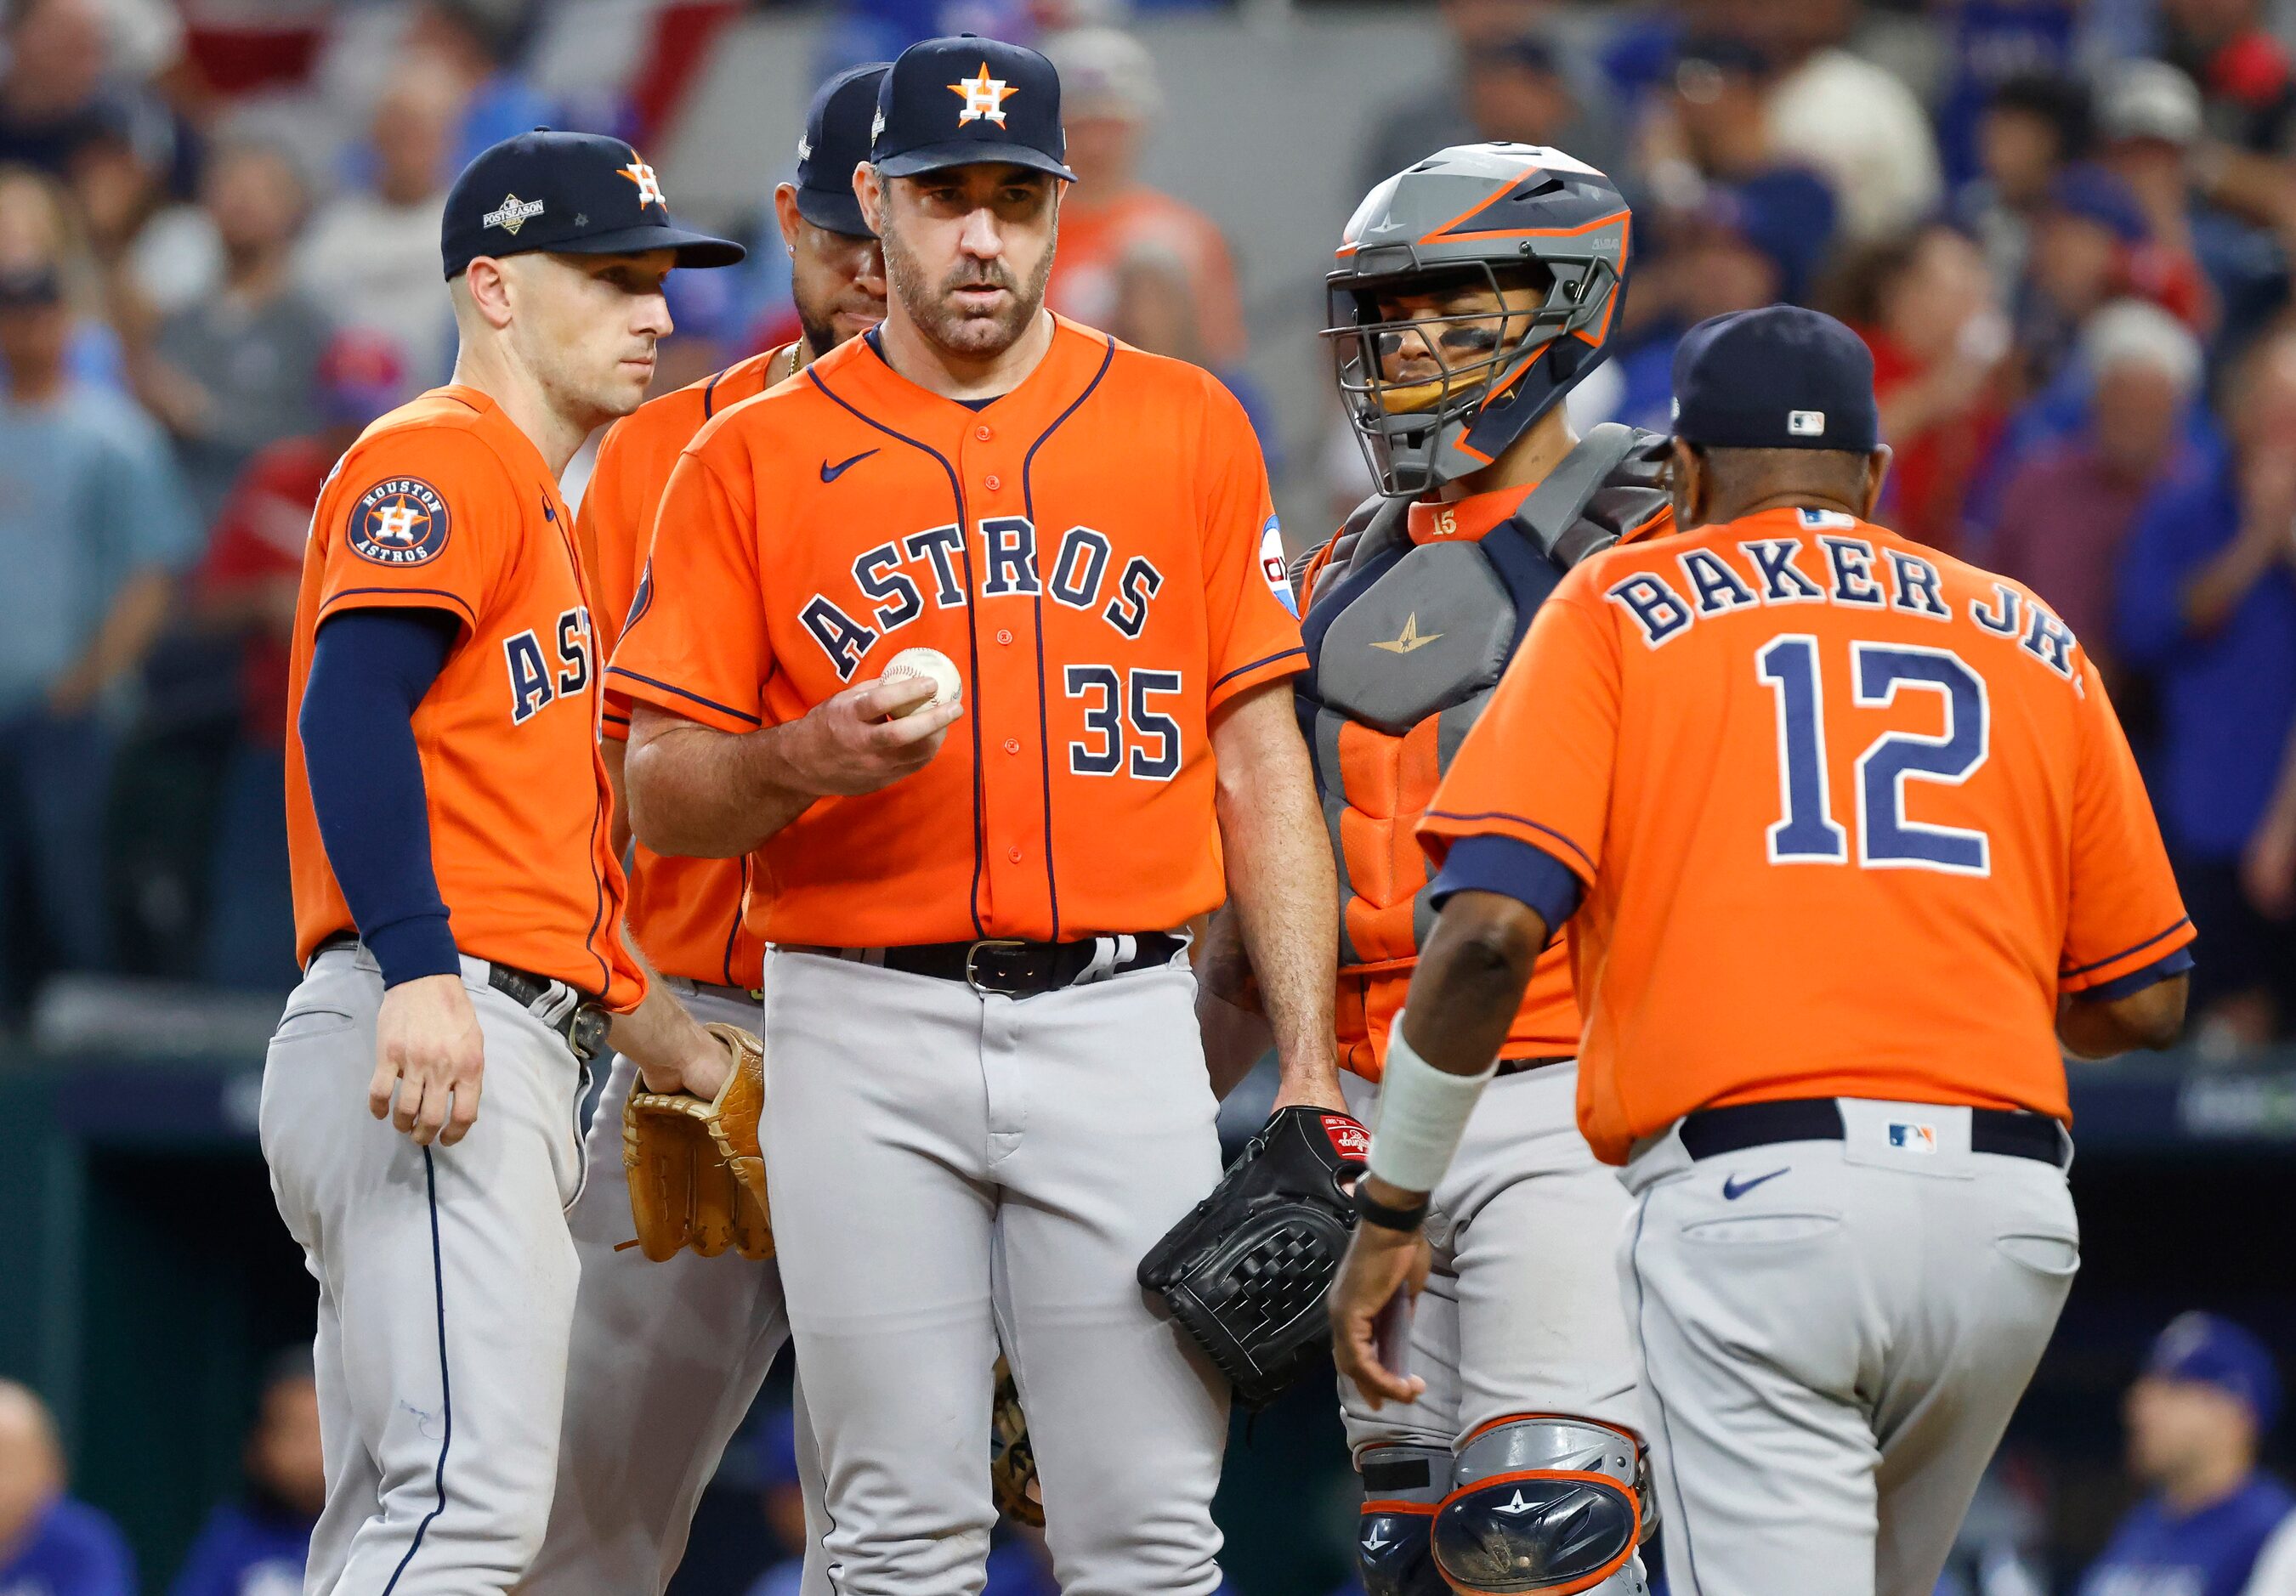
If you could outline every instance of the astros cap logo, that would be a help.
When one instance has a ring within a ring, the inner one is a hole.
[[[385,479],[368,490],[352,507],[348,535],[353,552],[373,562],[394,566],[412,566],[428,562],[444,550],[448,537],[450,519],[445,501],[433,487],[419,479],[398,477]]]
[[[982,61],[978,78],[947,86],[950,90],[964,99],[966,104],[958,119],[960,126],[985,118],[1001,127],[1006,126],[1006,115],[1001,107],[1004,100],[1019,91],[1002,80],[991,78],[987,62]]]
[[[619,174],[637,184],[641,206],[651,204],[666,206],[666,198],[652,168],[634,157],[633,165],[617,169]]]

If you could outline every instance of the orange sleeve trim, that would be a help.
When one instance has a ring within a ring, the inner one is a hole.
[[[1304,672],[1308,666],[1305,647],[1294,647],[1236,667],[1216,679],[1208,692],[1207,709],[1216,708],[1248,689]]]
[[[448,590],[390,586],[374,586],[341,589],[322,602],[318,618],[322,619],[340,609],[410,607],[428,609],[450,609],[475,632],[476,617],[466,599]]]
[[[608,675],[620,684],[616,690],[619,697],[647,702],[690,720],[735,734],[761,727],[763,719],[670,684],[638,674],[617,665],[608,667]]]
[[[2195,941],[2197,933],[2187,916],[2155,935],[2103,960],[2060,970],[2060,990],[2074,994],[2101,986],[2152,965]]]
[[[1506,812],[1457,813],[1431,810],[1423,814],[1415,830],[1446,838],[1492,835],[1510,837],[1546,852],[1592,884],[1597,867],[1591,855],[1567,834],[1529,818]]]

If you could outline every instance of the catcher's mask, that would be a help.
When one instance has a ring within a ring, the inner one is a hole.
[[[1631,217],[1616,187],[1600,172],[1553,148],[1502,143],[1449,147],[1386,180],[1369,194],[1349,221],[1327,282],[1329,325],[1342,403],[1382,494],[1414,495],[1488,465],[1603,359],[1624,291]],[[1406,297],[1457,305],[1457,311],[1394,317],[1382,307]]]

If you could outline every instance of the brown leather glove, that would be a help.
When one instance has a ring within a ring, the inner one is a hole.
[[[1041,1494],[1026,1421],[1008,1360],[999,1357],[995,1369],[996,1382],[992,1417],[991,1462],[994,1494],[998,1510],[1011,1520],[1039,1527],[1046,1523]]]
[[[727,1047],[734,1063],[715,1099],[646,1091],[639,1082],[623,1111],[623,1152],[638,1244],[649,1260],[665,1261],[689,1248],[704,1256],[717,1256],[730,1246],[748,1259],[769,1258],[775,1252],[760,1142],[763,1051],[759,1039],[733,1025],[714,1022],[703,1028]]]

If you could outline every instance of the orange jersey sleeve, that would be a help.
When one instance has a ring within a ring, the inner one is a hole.
[[[1203,563],[1207,589],[1211,709],[1249,688],[1297,673],[1305,660],[1289,577],[1288,561],[1258,440],[1241,405],[1226,389],[1207,377],[1203,448]]]
[[[343,456],[323,501],[321,512],[340,522],[339,536],[314,541],[324,561],[314,595],[314,627],[340,610],[365,608],[435,609],[455,614],[467,634],[476,630],[499,587],[512,542],[501,530],[520,524],[523,512],[495,454],[474,431],[444,428],[371,433]]]
[[[1587,1015],[1580,1081],[1581,1128],[1608,1161],[1699,1107],[1798,1097],[1849,1096],[2070,1113],[2054,1020],[2059,995],[2174,973],[2191,938],[2151,814],[2095,672],[2070,629],[2028,590],[1844,514],[1784,509],[1606,552],[1576,569],[1551,599],[1421,827],[1431,853],[1469,836],[1505,836],[1539,850],[1576,874],[1586,895],[1570,926],[1575,986]]]

